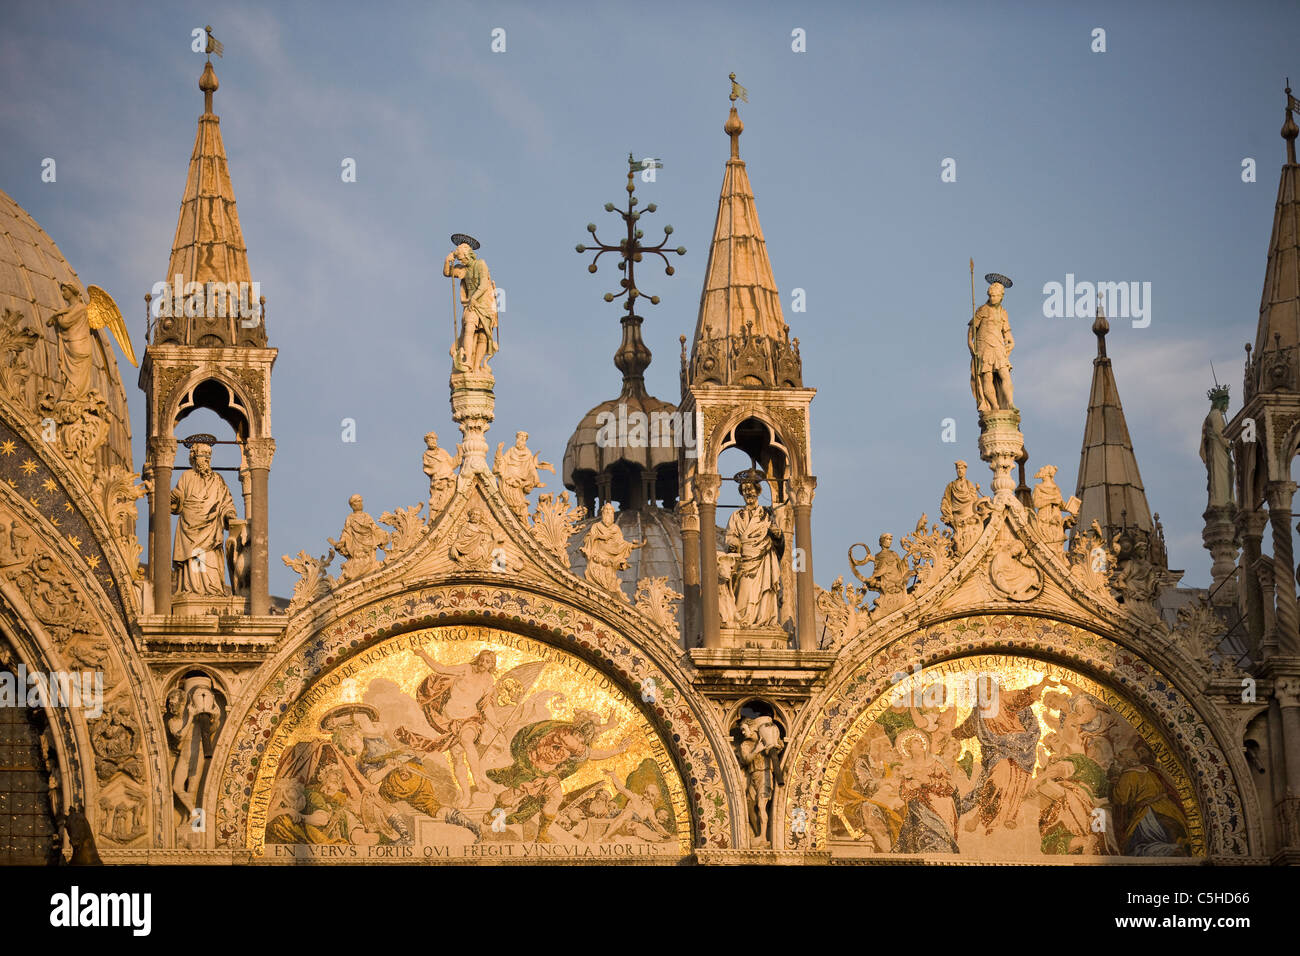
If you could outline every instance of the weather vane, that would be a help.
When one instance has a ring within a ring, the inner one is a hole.
[[[206,35],[206,44],[205,53],[210,57],[214,53],[219,57],[223,57],[223,44],[214,37],[211,26],[207,24],[204,28]]]
[[[650,202],[643,211],[636,210],[638,201],[634,194],[636,173],[649,167],[651,161],[656,168],[662,165],[658,160],[637,162],[629,152],[627,180],[628,206],[626,210],[619,209],[611,202],[604,207],[607,212],[616,212],[626,223],[627,236],[615,245],[604,243],[596,235],[597,226],[592,222],[586,226],[597,246],[578,244],[575,249],[580,254],[595,250],[596,255],[588,267],[588,272],[597,273],[599,258],[608,251],[618,253],[621,260],[618,267],[625,275],[619,282],[622,292],[604,294],[605,302],[612,302],[617,298],[626,297],[625,310],[630,317],[635,314],[636,298],[649,298],[650,303],[657,305],[661,299],[656,295],[646,296],[636,287],[634,275],[635,264],[641,261],[645,253],[659,255],[665,262],[665,273],[670,276],[674,274],[674,268],[669,264],[665,250],[667,241],[673,230],[672,225],[664,225],[664,239],[656,247],[642,244],[643,233],[637,224],[643,214],[656,212],[656,204]],[[685,247],[679,246],[673,252],[680,256],[686,253]]]

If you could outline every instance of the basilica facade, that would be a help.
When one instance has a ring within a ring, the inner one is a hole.
[[[582,416],[558,464],[530,449],[526,422],[495,422],[496,294],[491,268],[472,235],[452,235],[443,270],[460,291],[447,370],[456,439],[429,433],[422,461],[393,461],[429,476],[428,500],[374,509],[356,495],[344,520],[278,558],[299,576],[290,597],[270,595],[267,527],[275,330],[255,296],[214,100],[218,79],[209,61],[199,81],[204,100],[161,302],[152,302],[137,380],[146,397],[144,460],[134,459],[121,362],[137,360],[120,311],[101,289],[83,284],[50,237],[6,194],[0,201],[0,695],[0,862],[457,864],[1131,862],[1300,863],[1300,643],[1289,468],[1300,446],[1300,182],[1293,100],[1288,92],[1281,177],[1256,341],[1246,366],[1243,405],[1229,421],[1226,388],[1210,393],[1201,446],[1209,480],[1203,537],[1215,564],[1210,588],[1181,588],[1145,494],[1106,343],[1108,320],[1098,307],[1092,386],[1075,486],[1052,464],[1029,469],[1012,383],[1013,330],[1002,302],[1014,282],[994,273],[966,331],[978,444],[919,501],[914,529],[853,547],[842,570],[811,567],[816,486],[851,477],[816,473],[809,436],[816,384],[804,382],[798,330],[785,322],[744,159],[735,83],[718,150],[725,167],[695,336],[682,340],[680,394],[667,401],[647,394],[635,266],[679,251],[647,242],[630,160],[622,241],[578,248],[621,261],[620,393]],[[210,465],[215,435],[185,433],[181,422],[198,408],[226,421],[241,454],[237,494]],[[541,491],[548,469],[566,490]]]

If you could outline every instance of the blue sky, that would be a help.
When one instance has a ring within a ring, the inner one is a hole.
[[[216,100],[253,276],[268,299],[268,336],[280,352],[272,385],[277,454],[271,476],[272,591],[288,595],[294,576],[277,561],[281,553],[323,553],[358,491],[373,514],[426,499],[422,434],[456,435],[447,399],[448,282],[439,273],[452,231],[475,234],[506,298],[492,443],[525,428],[545,459],[559,463],[567,438],[587,409],[617,394],[618,306],[602,302],[613,268],[591,277],[573,247],[622,193],[627,152],[664,159],[656,181],[637,190],[689,250],[670,279],[652,268],[639,278],[663,303],[645,308],[651,392],[678,400],[678,335],[693,332],[727,147],[728,72],[749,88],[741,143],[791,333],[801,338],[805,383],[820,389],[813,406],[814,568],[823,587],[845,570],[848,545],[910,530],[923,510],[937,520],[939,497],[959,456],[986,489],[964,336],[971,306],[967,260],[1016,280],[1006,302],[1016,337],[1014,381],[1031,468],[1056,463],[1064,492],[1074,489],[1095,343],[1088,320],[1043,317],[1043,284],[1066,279],[1151,282],[1151,326],[1113,321],[1108,344],[1151,506],[1162,515],[1174,567],[1187,569],[1186,584],[1207,584],[1210,559],[1199,543],[1206,479],[1197,451],[1212,363],[1240,406],[1242,344],[1254,335],[1283,145],[1283,76],[1300,77],[1300,8],[1293,4],[1031,4],[557,3],[543,4],[6,3],[0,21],[0,185],[40,222],[81,276],[114,294],[142,345],[144,293],[164,275],[202,99],[189,31],[209,23],[225,45]],[[127,365],[137,466],[143,455],[144,405]],[[58,182],[40,182],[42,158],[57,158]],[[357,442],[341,442],[341,419],[357,420]],[[357,183],[341,182],[343,158],[357,160]],[[941,441],[942,419],[957,420],[957,443]],[[790,312],[792,289],[806,290],[807,312]],[[1258,182],[1242,183],[1241,162],[1256,159]],[[943,159],[956,160],[956,182],[940,182]],[[1106,53],[1090,52],[1096,27],[1106,30]],[[179,432],[216,431],[194,415]],[[793,29],[806,31],[806,52],[791,51]],[[496,27],[506,30],[506,52],[491,52]]]

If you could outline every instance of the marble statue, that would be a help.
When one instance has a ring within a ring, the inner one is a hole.
[[[728,522],[725,537],[727,551],[737,556],[731,578],[734,597],[734,627],[779,627],[779,605],[780,559],[784,551],[784,537],[772,509],[758,504],[759,488],[757,481],[742,480],[739,490],[746,505],[732,513]]]
[[[431,522],[445,507],[455,492],[455,471],[459,464],[461,456],[459,450],[455,459],[444,449],[439,447],[437,432],[431,431],[424,436],[426,448],[423,458],[423,469],[430,482],[428,515]]]
[[[328,537],[329,543],[337,553],[345,559],[340,569],[341,578],[344,582],[354,580],[377,569],[382,561],[375,556],[376,549],[386,549],[390,542],[390,535],[382,530],[374,519],[363,510],[363,500],[361,495],[355,494],[348,499],[351,511],[337,540]]]
[[[1076,510],[1079,506],[1078,499],[1073,497],[1066,503],[1054,478],[1058,469],[1052,465],[1045,465],[1036,472],[1035,477],[1038,481],[1032,492],[1032,502],[1035,509],[1033,516],[1033,525],[1039,537],[1048,545],[1058,549],[1063,547],[1067,529],[1073,525],[1075,517],[1062,513]]]
[[[736,627],[736,608],[733,581],[738,554],[725,552],[718,552],[716,561],[717,567],[717,583],[720,621],[723,627]]]
[[[629,600],[622,589],[618,573],[629,566],[627,559],[632,551],[643,546],[645,542],[628,542],[616,522],[614,505],[608,501],[602,506],[600,519],[589,530],[580,549],[587,559],[584,577],[588,582],[619,595],[625,601]]]
[[[887,614],[902,606],[908,599],[907,586],[914,573],[892,548],[893,536],[886,532],[878,538],[879,550],[873,555],[864,543],[855,544],[850,550],[849,557],[852,571],[870,590],[878,593],[874,608],[875,614]],[[873,574],[864,577],[857,568],[868,563],[873,563]],[[854,559],[852,553],[855,547],[862,546],[866,555],[862,560]]]
[[[459,296],[462,307],[462,324],[457,344],[452,349],[454,370],[478,374],[489,374],[488,361],[499,348],[494,335],[498,320],[494,285],[485,261],[477,257],[469,242],[461,241],[444,261],[444,275],[461,280]]]
[[[749,821],[753,835],[764,843],[770,838],[769,831],[770,808],[776,785],[783,783],[780,765],[780,754],[784,747],[781,730],[769,715],[741,720],[739,727],[742,739],[738,748],[738,758],[746,777],[746,798]]]
[[[528,524],[528,507],[527,495],[535,489],[545,487],[545,483],[539,480],[538,469],[555,472],[554,466],[541,460],[539,456],[527,449],[528,432],[518,431],[515,437],[515,445],[506,451],[503,442],[498,444],[492,470],[499,478],[501,492],[511,510],[524,524]]]
[[[170,512],[179,515],[173,549],[174,588],[177,593],[204,595],[229,595],[230,591],[223,581],[223,535],[230,523],[238,517],[230,491],[224,479],[211,469],[211,445],[196,441],[190,448],[189,458],[191,469],[181,475],[170,495]]]
[[[214,693],[212,679],[205,675],[193,675],[184,680],[182,686],[173,690],[167,697],[168,714],[166,723],[175,758],[172,777],[172,790],[180,804],[191,814],[199,806],[202,786],[208,763],[222,720],[222,709]]]
[[[1208,509],[1221,508],[1234,507],[1233,464],[1231,454],[1231,444],[1224,433],[1226,423],[1224,413],[1229,403],[1228,388],[1222,387],[1210,390],[1211,409],[1204,420],[1201,433],[1200,456],[1206,467],[1207,475]]]
[[[979,485],[970,481],[966,476],[968,467],[965,461],[959,460],[954,463],[957,477],[946,486],[942,497],[940,514],[943,522],[953,529],[953,538],[959,557],[969,551],[982,533],[989,506],[989,500],[981,496]]]
[[[1006,310],[1001,305],[1006,287],[1011,285],[1011,281],[994,273],[985,278],[990,282],[987,302],[976,311],[969,324],[968,345],[971,355],[971,387],[979,412],[1014,409],[1010,357],[1014,344]]]

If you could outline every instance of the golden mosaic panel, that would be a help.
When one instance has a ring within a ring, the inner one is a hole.
[[[1202,817],[1189,776],[1162,735],[1130,702],[1110,689],[1060,665],[1012,655],[980,655],[947,661],[907,674],[860,715],[832,755],[820,803],[821,838],[866,854],[951,854],[985,860],[1030,860],[1056,856],[1187,857],[1206,854]]]
[[[392,638],[347,660],[321,676],[277,722],[260,761],[250,800],[249,847],[258,857],[328,861],[604,861],[678,857],[690,853],[690,820],[684,787],[667,751],[647,718],[608,678],[575,656],[539,641],[488,626],[431,627]]]

